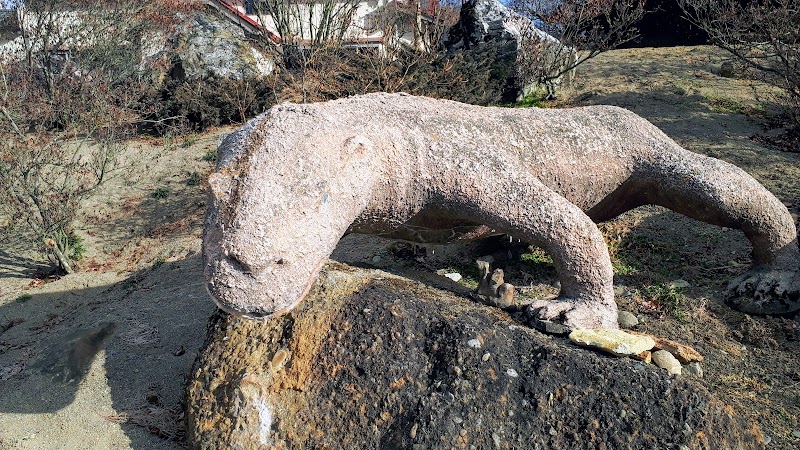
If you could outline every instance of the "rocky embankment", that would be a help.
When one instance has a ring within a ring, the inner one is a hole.
[[[565,338],[545,335],[519,323],[501,310],[378,271],[357,269],[337,264],[328,266],[309,297],[288,315],[263,323],[217,313],[209,322],[207,340],[189,377],[187,426],[191,444],[198,448],[425,448],[718,449],[763,448],[760,429],[732,415],[732,410],[714,398],[693,376],[676,377],[660,368],[635,359],[607,356],[575,346]]]

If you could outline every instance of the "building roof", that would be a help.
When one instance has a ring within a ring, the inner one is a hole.
[[[235,7],[224,0],[211,0],[209,3],[235,22],[247,31],[256,34],[264,34],[273,42],[276,44],[281,44],[281,38],[276,34],[267,29],[255,20],[240,11]]]

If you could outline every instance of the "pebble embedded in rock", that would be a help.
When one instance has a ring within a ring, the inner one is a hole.
[[[514,378],[518,377],[518,374],[516,370],[512,368],[508,368],[510,369],[507,369],[506,373],[509,377]]]
[[[687,374],[693,375],[702,378],[703,376],[703,371],[701,366],[699,362],[693,362],[683,367],[683,371]]]
[[[667,370],[670,373],[676,375],[680,375],[682,372],[681,364],[671,353],[665,350],[659,350],[652,353],[652,362],[656,365]]]
[[[376,255],[374,256],[373,256],[371,260],[373,264],[379,264],[382,260],[382,258],[380,256]]]
[[[618,315],[618,320],[620,327],[625,328],[632,328],[638,325],[639,321],[637,317],[631,312],[619,310]]]
[[[481,348],[481,342],[477,339],[470,339],[467,343],[467,344],[470,348],[474,348],[476,349]]]
[[[488,361],[490,359],[491,355],[489,352],[487,352],[482,356],[481,360],[484,362]]]
[[[613,329],[605,329],[583,330],[579,329],[573,331],[569,334],[569,338],[572,342],[584,347],[595,348],[619,356],[629,356],[636,357],[644,352],[648,351],[655,346],[655,341],[649,336],[631,334],[621,330]]]

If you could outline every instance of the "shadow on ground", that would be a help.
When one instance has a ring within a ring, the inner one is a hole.
[[[77,442],[95,448],[118,444],[113,442],[93,443],[81,440],[84,433],[87,439],[96,436],[96,431],[83,428],[110,426],[112,421],[123,422],[122,427],[133,449],[177,448],[182,436],[181,402],[184,379],[204,338],[206,319],[215,310],[203,287],[201,256],[197,254],[186,259],[133,273],[129,278],[117,284],[49,294],[34,294],[24,302],[18,301],[0,307],[0,414],[13,413],[2,428],[10,429],[9,419],[27,430],[16,430],[23,436],[34,435],[43,440],[39,446],[35,440],[19,445],[24,448],[44,448],[54,446],[47,426],[74,427],[63,432],[77,441],[60,443],[66,448]],[[47,420],[51,414],[86,414],[87,420]],[[171,439],[177,442],[161,439],[145,429]],[[97,367],[102,360],[105,370]]]

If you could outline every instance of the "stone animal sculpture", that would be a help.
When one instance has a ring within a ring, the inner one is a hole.
[[[613,273],[606,245],[594,222],[604,221],[643,204],[656,204],[705,222],[742,230],[752,244],[755,268],[730,284],[732,304],[745,312],[782,313],[800,309],[798,269],[800,262],[795,224],[785,206],[749,175],[731,164],[685,150],[643,118],[618,107],[600,106],[555,110],[482,107],[400,94],[372,94],[317,104],[276,106],[227,137],[219,147],[217,169],[209,178],[212,194],[204,232],[205,275],[209,292],[223,310],[253,318],[267,318],[289,311],[306,296],[320,269],[345,233],[372,233],[416,242],[443,243],[504,233],[541,247],[551,256],[561,282],[560,296],[553,300],[536,300],[527,308],[533,318],[555,321],[571,328],[617,328],[617,312],[612,283]]]

